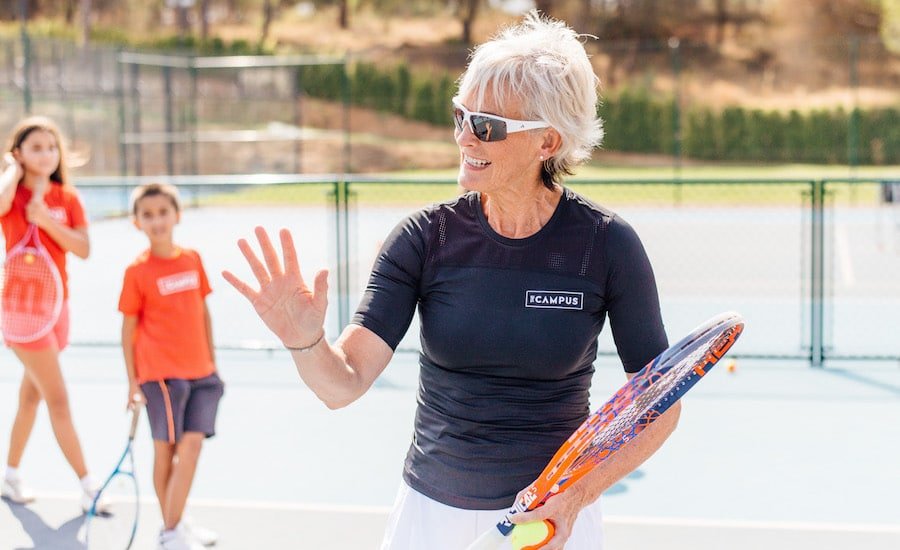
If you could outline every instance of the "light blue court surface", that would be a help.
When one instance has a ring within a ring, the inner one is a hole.
[[[741,360],[734,374],[719,366],[687,396],[680,426],[662,450],[635,473],[604,495],[609,549],[789,549],[793,550],[900,549],[900,364],[838,362],[816,371],[803,364]],[[417,373],[414,353],[399,353],[368,395],[344,410],[328,411],[300,382],[285,352],[219,351],[218,362],[226,386],[216,437],[205,446],[189,509],[196,522],[220,532],[222,549],[281,548],[376,549],[411,437]],[[746,207],[723,212],[638,208],[623,213],[643,238],[656,271],[667,329],[673,341],[710,316],[732,308],[744,314],[748,327],[733,352],[798,354],[801,350],[805,291],[801,284],[802,217],[795,211]],[[218,345],[275,344],[244,300],[217,275],[223,268],[250,277],[235,243],[260,222],[270,230],[291,227],[300,245],[300,260],[305,273],[333,265],[331,220],[323,207],[207,208],[186,211],[176,240],[201,251],[215,292],[208,298]],[[841,212],[835,225],[834,292],[831,335],[839,352],[896,353],[900,284],[900,233],[880,238],[878,219],[859,208]],[[41,498],[28,508],[0,503],[0,548],[78,548],[73,538],[82,519],[76,506],[77,485],[54,440],[45,412],[41,412],[21,470]],[[62,355],[74,418],[93,475],[103,477],[121,453],[127,429],[125,371],[118,348],[77,346]],[[115,308],[124,268],[147,243],[126,219],[95,221],[91,230],[93,251],[90,261],[70,260],[72,336],[76,342],[117,342],[121,319]],[[359,290],[383,238],[410,208],[375,208],[359,213],[353,246],[356,263],[349,268]],[[142,423],[137,442],[139,475],[145,500],[138,548],[150,548],[160,521],[149,482],[152,453],[148,427]],[[0,350],[0,460],[5,458],[22,367],[7,349]],[[600,358],[592,396],[599,405],[625,380],[620,367],[612,357]],[[338,329],[333,308],[327,323],[329,340],[336,337]],[[415,322],[402,346],[415,347],[418,333]],[[603,331],[601,348],[612,349],[608,331]]]
[[[842,548],[900,549],[900,422],[900,369],[895,365],[867,365],[865,369],[811,369],[805,366],[746,361],[740,361],[734,374],[719,366],[686,397],[680,427],[658,454],[604,496],[610,548],[641,549],[664,540],[667,548],[789,548],[794,550]],[[299,382],[285,353],[222,352],[218,362],[227,385],[216,436],[205,446],[190,508],[195,521],[221,532],[221,548],[376,548],[410,437],[415,403],[415,365],[413,354],[398,355],[374,389],[346,410],[329,411]],[[26,454],[22,470],[41,498],[29,507],[0,505],[0,548],[77,548],[73,538],[81,519],[76,502],[76,482],[55,444],[45,413],[40,416]],[[128,424],[124,408],[126,390],[118,350],[77,348],[64,355],[74,417],[90,465],[96,476],[110,469],[120,454]],[[139,548],[149,548],[161,521],[153,503],[150,476],[152,455],[148,427],[142,423],[137,442],[137,459],[142,490],[146,499]],[[3,454],[15,407],[14,397],[21,368],[7,350],[0,354],[0,427]],[[624,378],[608,358],[598,368],[593,394],[595,403],[607,397]]]

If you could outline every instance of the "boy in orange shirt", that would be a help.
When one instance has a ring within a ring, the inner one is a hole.
[[[164,522],[157,548],[169,550],[190,550],[215,543],[215,535],[207,530],[189,526],[181,520],[195,472],[203,440],[214,435],[216,414],[224,386],[216,371],[210,316],[204,297],[212,292],[198,252],[177,246],[173,240],[173,228],[180,220],[180,203],[177,191],[172,185],[150,184],[138,187],[132,194],[132,208],[134,225],[148,236],[150,246],[126,270],[118,309],[123,313],[122,344],[129,384],[129,406],[140,400],[145,401],[150,422],[155,454],[153,479]]]

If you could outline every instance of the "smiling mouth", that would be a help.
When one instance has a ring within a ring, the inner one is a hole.
[[[467,155],[463,155],[464,164],[474,167],[478,168],[482,168],[487,166],[491,164],[490,161],[478,159],[471,157]]]

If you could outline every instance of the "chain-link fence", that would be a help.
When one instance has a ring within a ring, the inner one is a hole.
[[[739,310],[749,322],[737,354],[761,358],[805,360],[817,365],[834,359],[900,359],[896,330],[900,323],[900,185],[890,180],[709,180],[671,181],[661,180],[625,181],[572,180],[571,188],[622,215],[639,233],[654,266],[668,332],[673,336],[687,331],[703,319],[725,310]],[[356,307],[384,238],[400,220],[426,203],[452,198],[458,191],[455,181],[430,179],[406,180],[349,177],[332,180],[315,176],[174,177],[191,209],[187,210],[177,231],[179,242],[199,249],[211,274],[227,269],[253,280],[235,244],[239,237],[253,240],[253,226],[262,225],[274,235],[282,226],[293,230],[304,274],[309,278],[320,268],[330,269],[328,338],[336,337]],[[73,316],[103,317],[73,327],[75,342],[112,342],[117,334],[116,295],[125,265],[144,246],[143,237],[122,216],[133,181],[84,179],[78,183],[95,220],[92,230],[95,254],[89,262],[72,261]],[[218,345],[225,347],[278,346],[241,297],[215,276],[217,290],[210,299]],[[399,348],[406,350],[419,349],[416,320]],[[615,352],[608,330],[601,337],[601,353]]]
[[[469,51],[461,46],[439,46],[397,54],[378,51],[355,52],[342,57],[263,57],[211,58],[124,53],[101,47],[80,48],[61,41],[6,39],[0,42],[0,93],[4,106],[0,120],[7,128],[26,111],[53,116],[89,160],[79,174],[358,173],[454,167],[458,159],[452,139],[448,104]],[[618,155],[639,155],[641,162],[679,166],[705,161],[838,163],[852,165],[900,165],[900,59],[875,40],[836,38],[830,41],[797,45],[790,56],[767,55],[763,49],[725,55],[711,48],[687,43],[588,42],[595,68],[603,84],[602,114],[608,134],[600,157],[605,160]]]

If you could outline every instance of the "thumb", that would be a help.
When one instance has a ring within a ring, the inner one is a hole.
[[[551,510],[546,509],[543,505],[533,510],[513,514],[510,519],[513,523],[518,525],[521,524],[545,520],[551,516]]]

